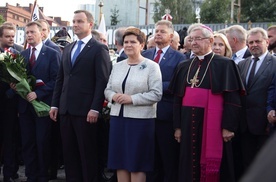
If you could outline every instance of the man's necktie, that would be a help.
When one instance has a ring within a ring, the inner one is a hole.
[[[156,63],[159,63],[160,57],[162,53],[162,50],[160,48],[157,52],[157,55],[154,60]]]
[[[248,89],[251,85],[255,75],[256,65],[258,60],[259,60],[258,56],[257,58],[253,58],[254,62],[251,68],[248,79],[247,83],[247,87]]]
[[[233,53],[232,60],[234,60],[238,57],[236,56],[238,55],[234,54]]]
[[[32,69],[35,63],[36,58],[35,55],[36,48],[34,47],[33,46],[32,51],[29,61],[31,69]]]
[[[80,40],[76,43],[78,44],[77,47],[76,51],[74,53],[71,62],[72,60],[72,65],[74,65],[74,64],[76,60],[76,59],[80,53],[81,51],[81,46],[83,43],[84,42]]]

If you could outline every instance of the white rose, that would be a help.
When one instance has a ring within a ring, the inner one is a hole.
[[[0,56],[0,61],[4,61],[4,55],[5,57],[4,53],[1,53]]]

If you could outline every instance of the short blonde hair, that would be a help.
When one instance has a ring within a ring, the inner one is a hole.
[[[224,34],[220,33],[215,33],[214,36],[215,39],[217,37],[222,39],[225,45],[225,55],[223,56],[230,58],[232,57],[232,50],[227,38]]]

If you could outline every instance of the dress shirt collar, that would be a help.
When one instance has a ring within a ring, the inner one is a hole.
[[[83,45],[86,45],[88,42],[92,37],[92,35],[90,33],[89,35],[82,39],[78,39],[83,41]],[[76,43],[76,45],[77,45],[77,44]]]
[[[43,44],[42,40],[38,45],[35,46],[36,49],[39,53],[41,51]],[[31,46],[31,50],[33,47],[34,46]]]
[[[167,46],[161,49],[162,51],[163,56],[164,55],[170,46],[170,45]],[[157,54],[157,53],[160,48],[156,47],[156,51],[155,54]]]
[[[259,58],[259,62],[262,63],[268,53],[268,51],[265,52],[265,53],[258,57]],[[251,59],[253,63],[253,60],[254,56],[252,54]]]
[[[210,54],[211,53],[213,52],[211,51],[209,52],[204,55],[197,56],[199,60],[203,60],[205,56]]]

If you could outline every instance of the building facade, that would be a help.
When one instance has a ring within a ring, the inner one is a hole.
[[[25,7],[19,6],[21,5],[17,3],[16,6],[11,5],[7,3],[6,4],[4,7],[0,7],[0,15],[2,15],[5,21],[11,22],[15,24],[18,27],[24,27],[30,20],[31,22],[31,14],[34,5],[30,3],[29,6]],[[39,18],[42,19],[46,19],[51,26],[69,26],[70,24],[70,22],[66,21],[62,21],[60,17],[55,17],[54,19],[51,17],[46,16],[43,12],[43,7],[39,7]]]
[[[136,25],[147,25],[154,24],[153,18],[154,8],[154,4],[155,0],[114,0],[110,1],[104,0],[96,0],[95,5],[95,23],[99,25],[100,10],[104,14],[105,18],[105,22],[107,26],[111,26],[111,17],[112,13],[111,10],[118,10],[118,19],[119,21],[117,25],[125,26]],[[103,5],[100,9],[99,5],[102,1]]]

